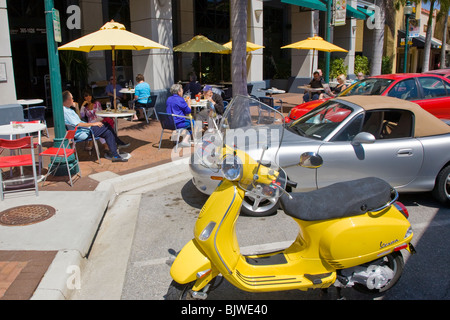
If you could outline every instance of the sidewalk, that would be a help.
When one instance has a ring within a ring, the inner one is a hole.
[[[161,127],[158,121],[153,120],[148,124],[143,120],[131,122],[120,118],[118,133],[122,140],[131,144],[126,151],[132,155],[127,163],[113,163],[103,157],[103,148],[101,147],[101,165],[97,162],[94,150],[91,155],[79,145],[78,152],[82,177],[76,179],[72,188],[67,182],[67,177],[49,177],[44,187],[39,183],[39,197],[29,194],[17,194],[7,195],[5,200],[0,205],[0,215],[9,209],[26,205],[30,207],[17,209],[22,216],[36,222],[26,225],[7,226],[0,223],[0,300],[55,299],[66,299],[65,288],[75,281],[83,259],[89,256],[91,246],[94,241],[99,228],[108,209],[112,207],[117,195],[150,184],[163,184],[168,179],[184,174],[187,169],[186,161],[180,160],[172,162],[171,152],[174,145],[170,140],[170,133],[164,133],[161,148],[158,150]],[[283,100],[284,112],[288,111],[302,98],[297,94],[280,94],[273,97]],[[44,148],[52,146],[53,128],[49,127],[51,139],[44,137]],[[39,211],[40,216],[34,217],[36,209],[42,210],[49,206],[48,219]],[[43,168],[47,168],[48,162],[44,162]]]

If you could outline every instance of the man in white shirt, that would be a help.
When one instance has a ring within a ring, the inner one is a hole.
[[[72,94],[68,91],[64,91],[62,95],[63,97],[64,120],[66,125],[74,128],[77,127],[77,131],[75,135],[76,138],[82,140],[86,139],[90,134],[89,128],[91,128],[95,136],[104,138],[112,155],[111,162],[127,162],[128,160],[120,156],[118,152],[118,148],[128,147],[130,144],[126,144],[118,138],[115,132],[109,125],[102,122],[96,122],[88,123],[81,120],[76,112],[70,108],[74,103]]]

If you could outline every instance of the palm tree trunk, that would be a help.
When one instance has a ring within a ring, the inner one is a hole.
[[[385,18],[386,4],[384,0],[376,0],[374,4],[380,8],[379,16],[375,18],[381,21],[375,21],[376,26],[373,33],[373,39],[374,43],[373,47],[374,51],[371,66],[370,75],[380,75],[382,67],[382,61],[384,45]]]
[[[446,59],[446,51],[447,35],[448,21],[448,17],[450,13],[450,8],[447,8],[447,12],[445,16],[444,15],[444,20],[443,33],[441,50],[440,63],[440,67],[441,69],[446,68],[445,57]],[[441,6],[443,5],[441,2]]]
[[[230,0],[231,12],[231,37],[233,42],[233,46],[231,59],[232,71],[232,88],[233,96],[238,95],[247,95],[247,81],[246,52],[247,30],[247,0]]]
[[[431,0],[430,3],[430,11],[427,25],[427,29],[425,42],[424,49],[424,56],[422,68],[422,72],[426,72],[429,71],[430,56],[431,48],[432,32],[433,28],[432,24],[433,20],[433,14],[435,2],[435,0]]]

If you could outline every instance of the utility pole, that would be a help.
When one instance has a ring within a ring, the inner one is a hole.
[[[326,41],[330,42],[331,38],[331,21],[332,15],[331,17],[332,11],[331,9],[332,5],[332,1],[334,0],[327,0],[327,7],[326,28]],[[331,53],[329,52],[325,52],[325,66],[324,81],[329,84],[330,66],[330,57]]]
[[[412,5],[410,1],[407,1],[404,9],[405,23],[406,27],[405,25],[406,30],[405,31],[405,42],[404,57],[404,61],[403,72],[407,74],[407,64],[408,52],[409,32],[409,23],[410,17],[412,13]]]
[[[59,58],[56,41],[55,42],[54,21],[53,17],[54,15],[54,0],[45,0],[45,14],[46,28],[47,42],[49,65],[49,69],[51,90],[52,106],[55,134],[55,141],[54,139],[55,146],[60,144],[65,135],[66,131],[64,121],[64,116],[62,106],[63,103],[62,98],[62,91],[61,93],[62,84],[60,70]]]
[[[54,7],[54,0],[44,0],[45,4],[45,12],[46,30],[48,54],[51,92],[52,106],[54,127],[55,137],[53,142],[55,147],[59,147],[65,136],[66,130],[65,126],[62,96],[62,84],[60,70],[59,58],[56,40],[61,41],[59,14]],[[60,165],[55,175],[67,175],[67,171],[65,162],[60,164]],[[72,163],[77,160],[73,155],[69,159],[69,165],[72,166]],[[74,173],[78,172],[78,166],[73,166],[72,172]]]

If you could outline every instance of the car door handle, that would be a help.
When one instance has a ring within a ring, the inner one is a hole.
[[[401,149],[397,151],[397,156],[411,156],[413,154],[413,150],[411,149]]]

